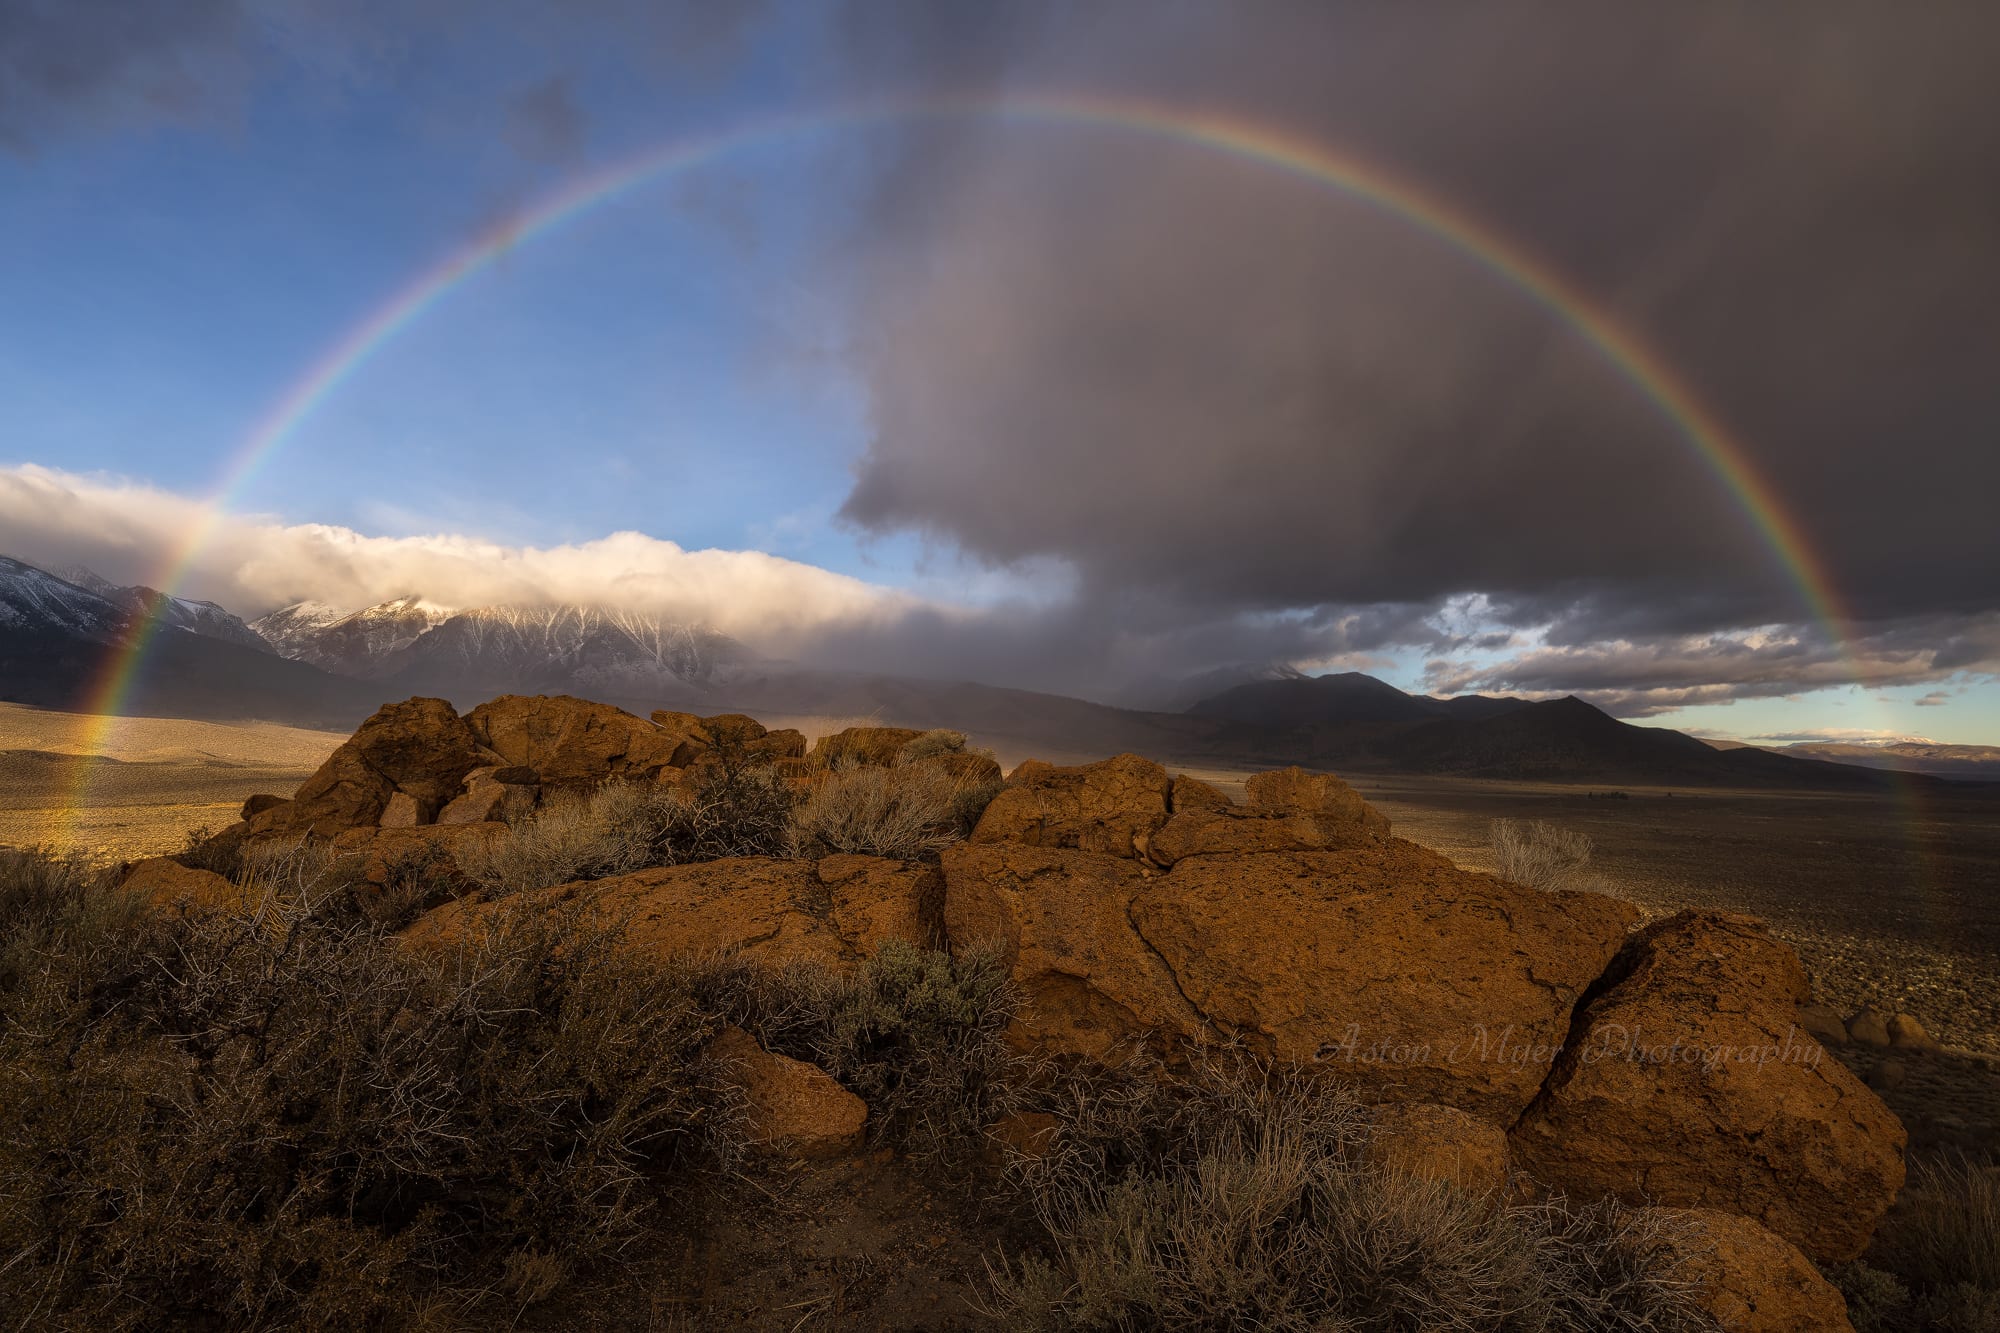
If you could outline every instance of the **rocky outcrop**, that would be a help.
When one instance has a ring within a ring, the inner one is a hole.
[[[1320,850],[1376,842],[1388,836],[1390,823],[1348,786],[1334,777],[1293,768],[1256,775],[1246,784],[1253,804],[1238,807],[1214,788],[1183,775],[1173,781],[1171,818],[1150,839],[1146,853],[1155,863],[1168,867],[1187,857]]]
[[[1386,837],[1391,831],[1389,821],[1366,802],[1353,788],[1332,774],[1307,771],[1296,766],[1254,775],[1245,782],[1249,807],[1255,811],[1282,816],[1309,816],[1331,827],[1354,826]]]
[[[1797,955],[1753,918],[1716,911],[1690,911],[1656,923],[1636,936],[1602,986],[1576,1015],[1567,1048],[1540,1096],[1511,1130],[1515,1157],[1539,1179],[1580,1199],[1612,1195],[1634,1203],[1721,1208],[1753,1217],[1818,1261],[1858,1256],[1904,1180],[1904,1128],[1877,1098],[1797,1024],[1797,1006],[1809,993]]]
[[[1014,1034],[1059,1054],[1095,1055],[1152,1033],[1172,1041],[1234,1036],[1265,1058],[1307,1064],[1380,1100],[1434,1101],[1508,1124],[1535,1095],[1567,1028],[1571,1008],[1616,952],[1633,917],[1628,906],[1594,894],[1542,894],[1458,867],[1433,853],[1403,842],[1372,842],[1343,850],[1189,858],[1162,876],[1122,856],[1012,843],[973,843],[946,852],[946,930],[954,950],[996,943],[1026,1001]]]
[[[307,779],[289,802],[257,802],[264,808],[245,812],[250,836],[281,835],[331,837],[349,828],[377,826],[395,805],[394,819],[424,824],[459,791],[467,774],[482,764],[479,746],[466,723],[445,700],[419,697],[381,707]]]
[[[752,1145],[803,1159],[820,1159],[846,1155],[861,1147],[868,1115],[866,1104],[814,1065],[766,1050],[748,1033],[733,1025],[725,1027],[708,1045],[706,1053],[721,1066],[724,1081],[738,1090],[744,1099],[746,1140]]]
[[[1161,766],[1138,756],[1127,754],[1080,767],[1057,767],[1033,760],[1020,764],[983,814],[970,839],[973,844],[1010,843],[1043,848],[1068,848],[1129,858],[1140,854],[1152,835],[1168,821],[1168,795],[1173,781]]]
[[[1369,1164],[1430,1180],[1447,1181],[1474,1195],[1498,1194],[1509,1184],[1509,1161],[1506,1131],[1456,1108],[1426,1103],[1390,1103],[1372,1108],[1369,1137],[1365,1140],[1364,1158]]]
[[[884,939],[895,938],[923,948],[938,938],[936,871],[877,858],[833,857],[825,874],[812,862],[761,857],[733,858],[650,869],[604,879],[567,884],[495,902],[458,900],[434,909],[409,929],[405,940],[414,945],[450,944],[488,927],[504,913],[516,910],[579,910],[593,921],[624,926],[627,945],[661,958],[728,954],[766,967],[809,961],[845,968],[874,953]]]
[[[1659,1209],[1646,1210],[1663,1223],[1662,1234],[1669,1239],[1664,1257],[1673,1276],[1696,1285],[1701,1303],[1725,1333],[1853,1333],[1843,1296],[1795,1246],[1748,1218],[1715,1209]]]
[[[543,785],[588,789],[609,779],[650,780],[672,764],[685,739],[619,708],[566,696],[523,696],[507,695],[478,706],[466,718],[473,736],[505,765],[522,765],[535,771]]]

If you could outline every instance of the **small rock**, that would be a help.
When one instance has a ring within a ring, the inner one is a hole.
[[[1886,1021],[1880,1013],[1871,1007],[1864,1007],[1846,1020],[1846,1028],[1851,1040],[1857,1044],[1886,1049],[1891,1044],[1890,1035]]]
[[[246,798],[241,808],[240,819],[248,820],[273,808],[289,804],[289,798],[269,793],[259,793]]]
[[[1903,1061],[1891,1058],[1880,1061],[1869,1074],[1866,1080],[1871,1087],[1881,1090],[1893,1090],[1901,1087],[1907,1082],[1909,1073],[1907,1065]]]
[[[1919,1051],[1929,1051],[1937,1049],[1937,1044],[1918,1019],[1908,1013],[1896,1013],[1887,1020],[1886,1028],[1890,1045],[1897,1048]]]
[[[1843,1021],[1836,1010],[1824,1005],[1809,1005],[1799,1007],[1799,1026],[1824,1045],[1845,1045],[1849,1039],[1849,1034]]]
[[[808,1159],[842,1156],[859,1148],[867,1119],[867,1105],[816,1066],[765,1050],[750,1034],[733,1025],[727,1027],[709,1044],[708,1053],[726,1066],[726,1077],[744,1093],[747,1104],[749,1141]]]
[[[405,792],[397,791],[391,795],[379,820],[379,826],[383,828],[413,828],[425,823],[424,812],[414,797]]]

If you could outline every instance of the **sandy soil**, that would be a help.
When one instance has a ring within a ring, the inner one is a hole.
[[[220,723],[150,718],[117,718],[104,725],[92,717],[0,704],[0,846],[48,844],[78,848],[107,858],[126,859],[179,848],[190,829],[232,823],[244,798],[258,792],[290,793],[346,736],[266,723]]]

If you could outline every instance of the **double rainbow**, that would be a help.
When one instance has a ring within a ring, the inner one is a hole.
[[[766,120],[716,134],[682,139],[582,178],[517,217],[495,226],[417,277],[334,343],[274,405],[231,458],[203,517],[170,555],[152,584],[171,595],[181,585],[235,496],[279,451],[314,410],[397,335],[454,290],[505,254],[649,183],[743,150],[829,129],[930,120],[977,120],[1034,127],[1106,129],[1218,152],[1268,167],[1379,210],[1456,251],[1539,305],[1574,331],[1666,418],[1724,487],[1798,589],[1806,608],[1839,645],[1847,642],[1847,615],[1797,521],[1788,515],[1741,445],[1662,358],[1585,292],[1517,244],[1434,194],[1350,153],[1233,114],[1107,97],[1039,94],[1017,97],[874,102]],[[98,716],[90,749],[101,750],[134,685],[158,621],[140,624],[88,694],[88,710]]]

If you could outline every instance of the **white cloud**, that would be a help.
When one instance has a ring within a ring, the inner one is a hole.
[[[115,580],[157,585],[170,579],[179,558],[188,561],[180,593],[215,600],[247,617],[305,598],[355,608],[415,592],[445,604],[464,606],[566,602],[654,612],[703,623],[767,651],[784,653],[817,636],[886,629],[918,613],[951,618],[963,613],[906,593],[757,551],[686,550],[675,543],[631,531],[553,547],[511,546],[476,537],[446,533],[373,536],[327,524],[286,524],[265,516],[214,513],[198,501],[140,483],[25,464],[0,469],[0,548],[41,565],[86,565]]]

